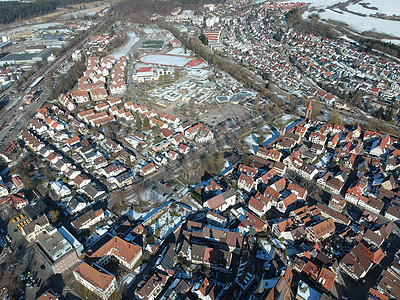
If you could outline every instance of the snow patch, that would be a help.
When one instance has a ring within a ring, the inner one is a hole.
[[[139,41],[139,37],[137,37],[135,33],[131,32],[127,33],[128,38],[128,42],[124,45],[115,50],[110,56],[112,56],[117,59],[118,59],[123,56],[126,56],[134,45]]]

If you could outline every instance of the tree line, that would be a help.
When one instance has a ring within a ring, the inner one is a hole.
[[[53,12],[59,7],[64,7],[70,5],[84,3],[88,3],[96,0],[39,0],[34,2],[22,2],[12,1],[0,2],[0,22],[3,24],[7,24],[16,21],[35,17],[43,15],[49,13]]]
[[[62,93],[66,93],[73,89],[76,84],[78,80],[78,78],[82,76],[85,69],[86,68],[84,63],[82,62],[76,62],[70,69],[65,77],[62,77],[62,78],[55,88],[52,93],[52,98],[56,99]]]
[[[121,19],[125,19],[129,18],[134,20],[135,22],[147,24],[151,22],[151,18],[154,14],[158,14],[163,15],[180,6],[180,2],[168,1],[154,0],[150,1],[146,0],[123,0],[113,7],[113,13],[116,18]]]
[[[300,9],[296,9],[289,11],[286,15],[286,21],[288,26],[295,29],[296,31],[301,32],[307,34],[314,34],[331,39],[337,38],[337,32],[330,26],[319,21],[319,16],[316,14],[311,15],[308,19],[302,19],[302,15],[305,11],[305,7]]]
[[[366,38],[356,38],[360,45],[363,49],[365,52],[370,53],[374,50],[376,50],[390,55],[395,57],[400,58],[400,46],[391,43],[383,42],[379,40],[375,40]]]
[[[180,0],[180,2],[184,5],[202,4],[210,4],[212,3],[217,4],[226,2],[223,0]]]

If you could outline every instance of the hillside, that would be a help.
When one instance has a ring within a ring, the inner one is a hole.
[[[38,0],[34,2],[24,2],[8,1],[0,2],[0,24],[8,24],[20,20],[36,17],[56,11],[57,7],[65,7],[71,5],[83,3],[93,2],[97,0]]]
[[[309,9],[303,16],[307,17],[311,14],[318,14],[322,20],[331,20],[341,22],[348,25],[353,29],[360,33],[365,32],[388,35],[394,38],[385,37],[387,38],[383,41],[389,41],[400,45],[400,1],[396,0],[355,0],[344,2],[346,1],[334,0],[309,0],[304,2],[310,3]]]

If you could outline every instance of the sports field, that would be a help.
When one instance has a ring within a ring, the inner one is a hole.
[[[164,43],[164,41],[160,40],[146,40],[141,44],[140,49],[151,49],[155,50],[160,49],[163,47]]]

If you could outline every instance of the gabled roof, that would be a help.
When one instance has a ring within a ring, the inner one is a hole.
[[[113,255],[129,263],[136,257],[141,250],[141,247],[135,244],[130,243],[117,236],[115,236],[106,243],[94,253],[90,255],[90,258],[100,258],[106,255]]]
[[[220,194],[208,200],[207,202],[210,209],[216,209],[225,204],[226,202],[222,194]]]
[[[332,287],[336,277],[336,274],[330,270],[324,267],[322,267],[318,277],[317,282],[321,285],[327,290],[330,291]]]

